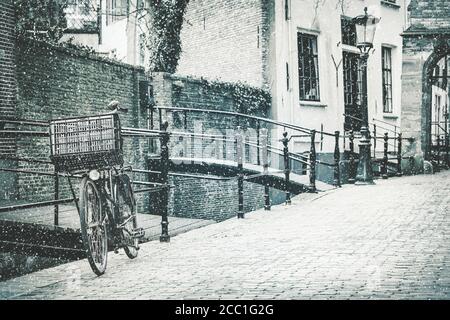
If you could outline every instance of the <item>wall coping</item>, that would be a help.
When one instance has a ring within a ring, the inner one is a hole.
[[[402,38],[403,37],[437,37],[435,36],[442,37],[450,37],[450,28],[448,29],[444,28],[440,29],[418,29],[410,28],[401,33]]]

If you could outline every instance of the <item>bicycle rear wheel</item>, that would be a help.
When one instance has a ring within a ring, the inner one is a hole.
[[[131,187],[131,183],[130,179],[126,174],[122,174],[118,180],[117,201],[120,217],[121,215],[121,223],[123,224],[122,233],[124,245],[124,250],[127,256],[131,259],[136,258],[138,254],[139,244],[139,240],[134,235],[134,231],[138,228],[137,223],[137,218],[135,212],[135,206],[134,195],[133,191]]]
[[[103,209],[101,196],[93,180],[89,179],[88,177],[84,177],[81,182],[80,187],[80,223],[82,239],[89,263],[94,273],[99,276],[105,273],[107,263],[108,244],[107,241],[107,224],[106,213]]]

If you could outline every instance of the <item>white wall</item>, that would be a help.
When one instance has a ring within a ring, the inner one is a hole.
[[[401,5],[404,0],[399,1],[400,8],[382,5],[379,0],[346,0],[343,7],[336,6],[337,1],[325,0],[291,0],[291,19],[286,21],[284,15],[284,1],[276,1],[276,57],[273,62],[276,66],[276,79],[273,84],[272,91],[278,93],[274,98],[274,117],[281,121],[291,122],[305,127],[319,129],[323,125],[325,130],[331,132],[338,130],[343,132],[344,114],[343,75],[341,33],[341,14],[352,17],[362,14],[365,6],[369,7],[369,13],[373,13],[381,18],[374,41],[374,52],[370,55],[368,67],[368,94],[369,116],[370,122],[374,118],[394,124],[400,125],[401,87],[402,53],[402,39],[400,35],[404,26],[404,11]],[[314,33],[318,35],[318,46],[321,100],[317,103],[303,103],[299,101],[297,31]],[[383,114],[382,90],[381,45],[387,45],[393,48],[392,54],[393,74],[393,114]],[[286,88],[286,61],[290,66],[291,83],[289,92]],[[332,58],[340,65],[337,74],[338,80],[336,85],[336,69]],[[332,142],[327,148],[332,148]]]

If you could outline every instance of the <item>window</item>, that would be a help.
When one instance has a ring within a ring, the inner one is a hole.
[[[108,0],[106,1],[107,21],[107,25],[113,22],[121,20],[127,17],[128,11],[128,5],[126,0]]]
[[[341,17],[341,25],[342,43],[346,45],[355,46],[356,46],[357,41],[356,36],[356,27],[354,23],[351,18],[346,17],[342,16],[344,17]]]
[[[318,59],[317,36],[303,33],[298,33],[298,58],[299,80],[299,92],[300,100],[311,101],[320,101],[319,74]]]
[[[392,48],[382,47],[382,68],[383,76],[382,74],[383,90],[383,112],[388,113],[393,113],[392,90]]]

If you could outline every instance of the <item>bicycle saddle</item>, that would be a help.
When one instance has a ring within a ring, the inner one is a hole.
[[[115,100],[112,100],[108,105],[108,109],[115,111],[127,113],[128,112],[128,108],[122,108],[120,105],[119,101]]]

